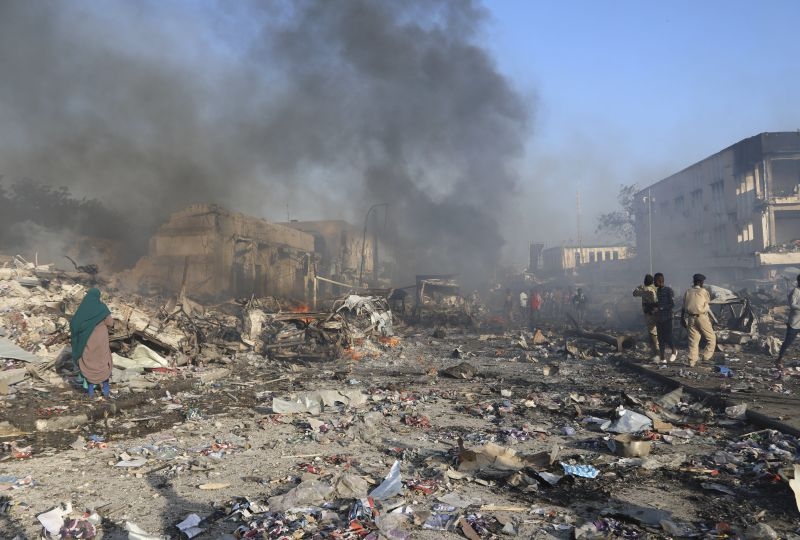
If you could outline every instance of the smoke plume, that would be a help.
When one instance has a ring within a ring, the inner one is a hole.
[[[384,237],[401,253],[407,275],[416,272],[462,272],[472,279],[483,277],[499,261],[502,245],[499,224],[516,189],[515,162],[523,152],[530,114],[524,101],[498,69],[481,40],[488,15],[473,0],[412,0],[403,2],[356,0],[232,3],[164,2],[32,2],[0,2],[0,136],[0,173],[7,178],[31,178],[44,184],[66,186],[78,197],[95,198],[125,217],[141,251],[153,229],[171,212],[197,202],[212,202],[279,222],[287,206],[296,219],[345,218],[360,224],[370,204],[389,203],[390,230]]]

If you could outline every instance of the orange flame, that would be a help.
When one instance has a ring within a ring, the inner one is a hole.
[[[354,361],[358,361],[363,357],[362,353],[351,348],[352,349],[347,349],[343,351],[343,356],[350,359]]]

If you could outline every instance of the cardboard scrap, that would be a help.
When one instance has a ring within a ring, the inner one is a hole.
[[[645,415],[652,421],[653,426],[653,430],[660,433],[666,433],[671,430],[676,428],[674,425],[668,422],[663,421],[657,414],[651,411],[645,411]]]
[[[458,519],[458,524],[462,531],[464,535],[470,540],[481,540],[481,536],[476,532],[466,520],[463,516]]]
[[[458,472],[479,472],[493,474],[499,476],[506,476],[527,466],[543,466],[550,458],[551,453],[544,453],[527,456],[518,454],[515,450],[492,443],[488,443],[481,448],[471,451],[465,451],[460,454],[461,461],[458,467]]]
[[[231,485],[228,483],[204,483],[206,484],[201,484],[197,487],[202,490],[212,490],[223,489],[228,487]]]

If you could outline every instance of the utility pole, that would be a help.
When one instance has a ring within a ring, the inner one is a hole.
[[[645,198],[647,202],[648,226],[648,246],[649,268],[649,272],[652,276],[653,272],[653,267],[652,244],[652,201],[651,188],[648,188],[648,193]]]
[[[576,193],[576,203],[577,227],[578,251],[580,255],[580,261],[582,265],[584,262],[583,257],[582,246],[581,223],[581,204],[580,189]]]

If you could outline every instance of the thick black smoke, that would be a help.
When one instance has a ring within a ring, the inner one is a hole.
[[[64,185],[80,196],[95,198],[125,214],[143,240],[170,212],[195,202],[217,202],[236,210],[282,221],[287,203],[299,219],[346,217],[359,224],[369,204],[386,202],[406,273],[459,271],[480,278],[499,261],[502,244],[498,225],[515,190],[514,160],[522,154],[529,111],[481,44],[485,11],[470,0],[413,0],[400,2],[365,0],[317,0],[288,3],[46,2],[0,2],[0,137],[0,173],[9,178],[31,177],[45,184]]]

